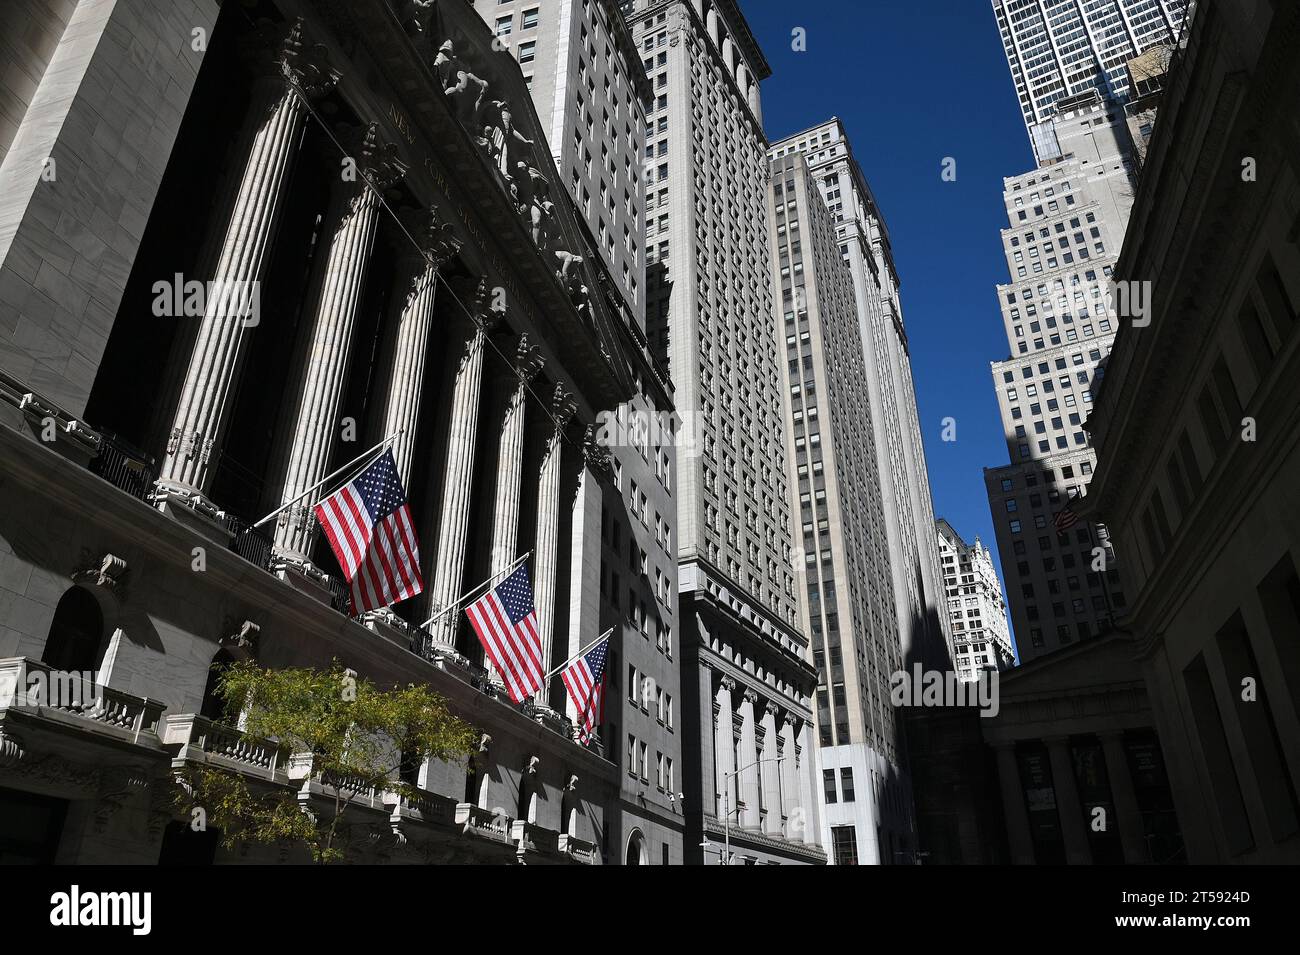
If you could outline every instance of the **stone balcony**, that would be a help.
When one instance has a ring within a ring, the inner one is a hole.
[[[158,729],[165,706],[161,701],[145,699],[93,682],[89,675],[68,674],[53,670],[44,663],[24,657],[0,658],[0,719],[7,721],[11,714],[18,713],[49,723],[96,733],[113,740],[155,747],[160,745]]]
[[[173,770],[194,766],[231,771],[256,778],[270,784],[289,785],[288,757],[277,743],[250,736],[236,729],[194,714],[179,714],[166,717],[161,736],[163,744],[173,755]]]

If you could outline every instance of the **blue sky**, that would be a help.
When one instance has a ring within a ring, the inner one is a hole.
[[[968,540],[977,534],[996,551],[982,474],[982,468],[1008,462],[988,363],[1008,354],[994,286],[1008,280],[998,232],[1006,225],[1001,178],[1033,169],[1033,161],[989,0],[812,0],[798,5],[778,0],[741,0],[742,8],[774,72],[760,87],[768,138],[777,139],[836,115],[844,122],[859,161],[888,223],[897,266],[935,507]],[[796,26],[806,29],[807,52],[792,51],[791,34]],[[941,441],[942,419],[956,418],[957,441]],[[941,180],[944,157],[956,159],[956,181]]]

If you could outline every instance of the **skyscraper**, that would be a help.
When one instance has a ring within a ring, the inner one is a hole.
[[[879,478],[899,639],[905,662],[927,657],[938,666],[951,642],[939,568],[932,501],[911,371],[910,348],[901,308],[900,286],[886,223],[839,119],[833,118],[773,144],[771,155],[775,158],[798,152],[804,156],[832,218],[839,248],[852,278],[871,409],[870,423]]]
[[[965,681],[974,681],[982,670],[1002,670],[1014,665],[1014,656],[1006,616],[1006,605],[990,552],[977,537],[973,544],[968,544],[946,520],[941,518],[936,521],[941,559],[954,642],[954,660],[959,678]]]
[[[1125,64],[1130,57],[1177,37],[1185,14],[1186,0],[1103,0],[1084,3],[1079,0],[991,0],[1025,123],[1039,163],[1047,158],[1040,149],[1039,126],[1055,116],[1057,102],[1090,91],[1121,103],[1127,98],[1129,79]]]
[[[800,623],[792,560],[783,404],[769,264],[766,213],[767,143],[762,130],[758,82],[771,72],[734,0],[627,0],[621,5],[639,47],[656,98],[647,113],[646,186],[647,335],[672,379],[682,424],[677,458],[678,574],[681,619],[683,742],[687,861],[824,861],[812,777],[815,759],[811,704],[817,680]]]
[[[1011,281],[997,287],[1011,357],[991,364],[1011,464],[984,470],[1020,662],[1111,629],[1113,611],[1125,605],[1105,528],[1078,519],[1068,502],[1084,493],[1096,460],[1083,427],[1114,338],[1115,321],[1107,289],[1132,204],[1132,155],[1124,115],[1118,106],[1091,91],[1057,105],[1059,111],[1043,128],[1043,142],[1059,157],[1030,172],[1004,180],[1004,198],[1009,224],[1001,236]]]
[[[773,245],[772,269],[778,288],[785,341],[789,475],[793,503],[802,531],[796,562],[803,572],[802,626],[810,638],[818,672],[817,713],[824,838],[835,864],[887,864],[914,845],[915,836],[901,727],[890,697],[890,678],[903,667],[871,401],[852,274],[840,250],[835,223],[802,153],[787,152],[771,160],[770,223]]]

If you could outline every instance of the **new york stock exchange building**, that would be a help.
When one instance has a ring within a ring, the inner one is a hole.
[[[0,821],[0,852],[10,860],[73,862],[303,862],[306,849],[250,844],[233,850],[194,836],[173,800],[177,774],[188,765],[230,769],[262,788],[295,790],[305,809],[328,811],[287,752],[223,723],[213,686],[213,663],[250,659],[268,667],[329,667],[336,659],[378,685],[428,683],[477,731],[470,757],[409,767],[419,799],[374,790],[354,797],[345,843],[350,862],[629,862],[617,756],[607,737],[582,745],[560,679],[517,706],[493,679],[464,612],[435,614],[527,553],[543,653],[556,666],[612,623],[603,607],[602,513],[627,507],[614,476],[618,453],[595,440],[603,412],[642,403],[671,408],[671,390],[648,358],[644,337],[560,182],[520,69],[465,0],[119,0],[114,4],[34,4],[59,21],[21,123],[0,157]],[[348,590],[305,494],[347,462],[388,439],[421,549],[422,593],[391,608],[352,615]],[[21,691],[34,674],[97,672],[89,700],[29,700]]]

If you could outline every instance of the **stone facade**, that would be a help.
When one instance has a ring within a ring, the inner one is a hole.
[[[1199,4],[1169,68],[1116,279],[1150,283],[1149,324],[1122,323],[1113,347],[1104,385],[1087,424],[1098,458],[1085,514],[1111,527],[1129,602],[1116,624],[1131,635],[1168,765],[1190,862],[1294,864],[1300,856],[1300,710],[1300,521],[1295,490],[1300,484],[1300,333],[1300,126],[1300,72],[1294,52],[1300,33],[1300,10],[1290,4]]]
[[[614,623],[602,594],[602,514],[625,496],[593,437],[604,411],[640,403],[672,408],[635,319],[554,176],[551,155],[523,75],[468,4],[264,2],[255,6],[122,0],[75,8],[0,162],[0,461],[0,796],[40,818],[19,855],[62,861],[298,861],[298,850],[228,852],[187,840],[169,801],[173,773],[193,764],[219,765],[320,807],[302,758],[219,724],[211,706],[210,663],[250,656],[269,666],[326,666],[335,658],[377,683],[426,682],[481,732],[476,753],[455,765],[427,759],[417,770],[418,800],[375,791],[357,799],[346,851],[356,862],[624,862],[611,712],[592,746],[577,745],[558,677],[522,706],[509,704],[455,600],[526,552],[549,664],[555,667]],[[389,610],[350,616],[344,584],[298,493],[388,436],[422,544],[424,593]],[[28,674],[50,668],[99,671],[93,706],[35,707],[11,691]],[[672,513],[667,487],[655,503]]]
[[[940,554],[954,639],[954,659],[960,680],[975,680],[981,670],[1005,670],[1016,662],[1006,616],[1006,605],[990,552],[977,537],[973,544],[967,544],[945,519],[937,520]]]

